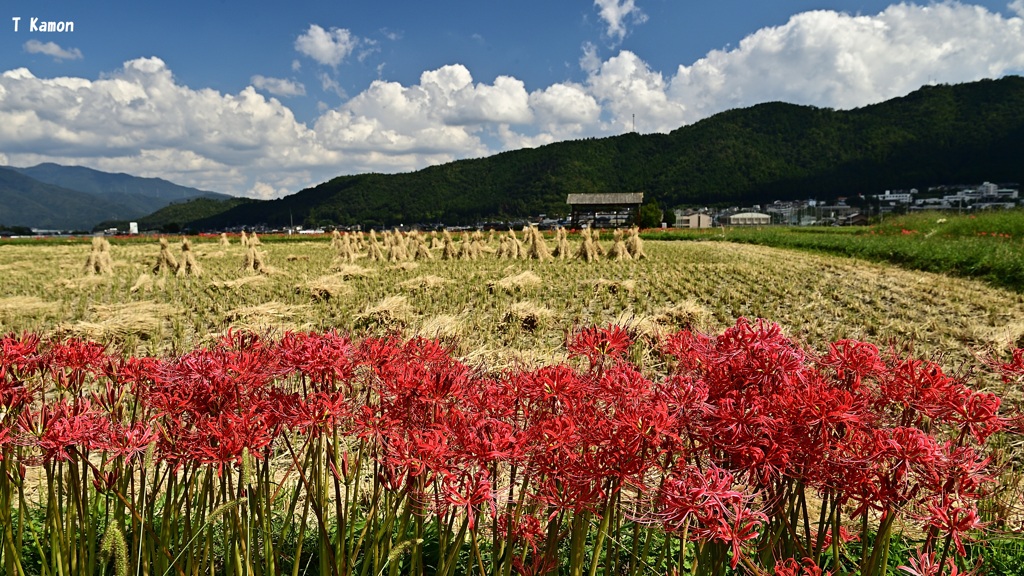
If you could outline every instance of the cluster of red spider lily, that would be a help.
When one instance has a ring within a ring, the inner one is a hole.
[[[273,342],[251,334],[230,333],[215,345],[169,359],[121,357],[94,343],[74,340],[44,342],[32,335],[0,338],[0,554],[7,574],[15,574],[33,546],[45,573],[62,573],[150,566],[151,572],[259,574],[314,567],[319,574],[506,574],[671,572],[722,573],[739,567],[756,574],[880,573],[887,569],[893,528],[917,527],[920,548],[906,570],[928,576],[955,571],[969,540],[984,526],[977,506],[997,484],[985,446],[994,433],[1015,433],[1018,421],[1003,414],[999,396],[974,390],[930,361],[910,358],[858,341],[835,341],[822,354],[809,353],[769,322],[741,320],[718,336],[681,331],[659,342],[661,369],[649,374],[629,361],[633,338],[619,326],[584,329],[569,339],[567,362],[540,368],[490,372],[467,365],[436,340],[393,337],[358,340],[336,333],[295,333]],[[1024,377],[1024,358],[1018,349],[1010,362],[990,362],[1009,384]],[[40,527],[28,521],[32,507],[46,511]]]

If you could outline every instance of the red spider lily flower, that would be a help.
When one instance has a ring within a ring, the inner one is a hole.
[[[38,351],[40,343],[40,338],[37,334],[24,333],[20,337],[10,333],[0,338],[0,386],[12,379],[26,378],[30,374],[35,372],[43,365]]]
[[[146,357],[130,357],[124,358],[115,356],[110,358],[104,369],[104,375],[112,381],[121,385],[126,385],[131,394],[142,396],[144,387],[150,385],[154,374],[157,370],[160,363],[157,359]]]
[[[743,501],[744,495],[733,488],[733,476],[726,470],[713,466],[703,472],[681,461],[670,476],[664,480],[657,496],[658,511],[656,516],[667,531],[681,532],[691,518],[701,523],[725,516],[725,508],[729,502]]]
[[[965,400],[951,407],[954,413],[951,417],[951,421],[960,427],[961,431],[970,433],[978,443],[984,444],[991,435],[1005,428],[1007,421],[1000,417],[998,413],[1001,401],[994,393],[967,392]]]
[[[107,361],[104,347],[98,343],[73,338],[61,343],[52,343],[44,354],[43,361],[53,375],[55,382],[60,389],[67,389],[74,397],[79,394],[88,374],[97,375],[102,374]]]
[[[828,354],[817,363],[834,370],[837,380],[843,383],[849,390],[856,391],[864,378],[873,378],[882,374],[886,367],[876,346],[860,341],[847,339],[838,341],[830,344]]]
[[[952,537],[953,541],[960,556],[965,556],[966,552],[963,542],[963,536],[971,531],[983,528],[986,524],[981,522],[973,505],[964,507],[945,497],[940,504],[929,503],[927,507],[929,514],[927,524]]]
[[[858,533],[849,531],[844,527],[840,525],[839,532],[839,543],[844,544],[851,542],[860,542],[860,536]],[[828,530],[825,534],[821,549],[826,550],[832,547],[834,530]]]
[[[677,364],[675,371],[679,373],[687,373],[697,371],[703,368],[707,352],[713,348],[713,339],[709,336],[687,330],[682,330],[667,337],[661,347],[661,353],[676,358]]]
[[[908,557],[907,565],[898,566],[898,569],[912,576],[974,576],[978,574],[980,569],[980,562],[975,568],[968,571],[961,571],[952,557],[947,558],[944,565],[940,565],[936,557],[935,551],[928,552],[918,549]]]
[[[494,501],[493,488],[487,470],[480,470],[475,473],[464,472],[457,477],[452,476],[446,477],[442,480],[442,491],[446,502],[457,508],[464,510],[468,520],[468,529],[474,530],[477,512],[480,506],[487,505],[493,513]]]
[[[589,361],[591,366],[597,366],[603,363],[605,359],[617,360],[623,357],[632,344],[632,340],[627,331],[620,326],[612,325],[604,328],[592,327],[581,330],[572,337],[567,346],[571,357],[586,357]]]
[[[158,434],[146,422],[137,422],[128,427],[115,423],[110,428],[110,438],[106,445],[112,457],[123,456],[126,460],[136,458],[145,453],[149,446],[158,439]]]
[[[776,564],[773,569],[773,576],[831,576],[832,572],[823,570],[813,559],[806,557],[799,561],[795,558],[786,558]]]
[[[541,520],[531,514],[520,514],[517,522],[515,514],[503,513],[496,518],[497,531],[512,547],[522,542],[528,546],[533,554],[537,554],[538,544],[543,542],[546,535],[546,530],[542,525]]]
[[[1004,382],[1008,384],[1015,383],[1024,383],[1024,348],[1016,348],[1011,355],[1011,360],[1007,362],[1000,361],[998,358],[991,357],[986,360],[986,364],[1000,374]]]
[[[34,437],[34,442],[42,451],[44,461],[65,461],[70,459],[75,452],[86,452],[96,449],[106,449],[109,436],[110,421],[98,411],[93,410],[88,400],[83,399],[73,405],[63,398],[55,402],[41,406],[38,412],[27,410],[20,415],[18,421],[19,432],[23,438]]]
[[[558,558],[553,555],[539,555],[533,554],[528,565],[521,557],[517,555],[512,558],[512,567],[519,576],[545,576],[552,573],[557,573],[559,565]]]
[[[337,383],[350,381],[355,374],[356,349],[349,338],[333,331],[324,334],[308,333],[286,333],[277,345],[281,359],[282,366],[290,370],[295,370],[304,376],[316,387],[326,386],[331,390]]]
[[[0,461],[4,460],[3,459],[3,450],[4,446],[14,443],[15,439],[11,432],[11,427],[7,426],[0,426]]]
[[[32,389],[26,386],[22,381],[11,378],[6,378],[0,381],[0,405],[6,413],[17,414],[25,407],[31,404],[35,396]]]

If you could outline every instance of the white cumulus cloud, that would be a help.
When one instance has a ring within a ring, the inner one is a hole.
[[[352,54],[359,43],[358,39],[347,29],[333,27],[327,30],[317,24],[311,24],[307,30],[295,40],[295,50],[321,64],[334,67],[338,66],[345,58]]]
[[[292,80],[255,75],[251,77],[250,81],[255,88],[265,91],[273,95],[281,97],[288,97],[301,96],[306,94],[305,88],[303,84]]]
[[[83,58],[82,52],[77,48],[67,49],[63,48],[54,42],[43,42],[33,39],[24,43],[23,48],[26,52],[33,54],[42,54],[50,56],[58,61],[63,60],[77,60]]]
[[[670,97],[688,107],[687,120],[692,121],[726,109],[774,100],[838,108],[852,108],[902,95],[930,82],[957,83],[1024,71],[1024,22],[1019,18],[1005,18],[982,7],[950,2],[925,6],[897,4],[874,16],[857,16],[830,11],[812,11],[793,16],[785,25],[762,29],[743,39],[735,49],[713,51],[690,66],[681,65],[671,82]]]
[[[493,81],[479,81],[465,65],[455,63],[423,71],[417,80],[405,83],[377,79],[349,99],[337,84],[337,71],[321,69],[309,74],[326,90],[339,93],[340,102],[320,103],[318,117],[303,123],[276,97],[301,96],[306,88],[296,80],[251,76],[251,85],[235,93],[184,86],[160,58],[137,58],[96,79],[70,77],[40,78],[26,67],[0,73],[0,147],[3,164],[26,165],[47,161],[160,177],[196,187],[255,197],[276,197],[345,173],[408,171],[443,162],[572,138],[618,134],[633,129],[643,133],[669,131],[723,110],[775,100],[837,108],[856,107],[903,95],[927,83],[955,83],[1024,72],[1024,17],[1006,17],[974,5],[948,2],[927,5],[899,4],[872,15],[853,15],[832,11],[813,11],[795,15],[782,25],[755,31],[731,48],[711,51],[695,62],[682,63],[673,70],[654,70],[639,53],[623,50],[603,60],[594,45],[583,45],[582,78],[529,89],[513,74],[497,75]],[[357,55],[359,41],[347,32],[313,26],[295,42],[298,52],[330,67]],[[620,0],[609,19],[626,24],[635,22],[635,5]],[[1022,0],[1010,4],[1020,10]]]
[[[641,24],[647,20],[647,16],[636,6],[635,0],[594,0],[594,4],[598,9],[600,18],[607,24],[606,34],[615,41],[620,41],[628,34],[628,24]]]

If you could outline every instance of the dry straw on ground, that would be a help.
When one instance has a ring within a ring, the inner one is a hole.
[[[61,323],[55,330],[56,334],[63,336],[75,336],[103,342],[120,340],[130,336],[146,339],[158,337],[169,329],[168,323],[172,318],[181,314],[181,310],[175,306],[153,301],[142,301],[124,304],[96,305],[90,307],[90,320]]]
[[[359,277],[368,277],[373,276],[377,273],[376,269],[363,267],[355,264],[336,264],[330,268],[334,272],[339,276],[346,280]]]
[[[600,278],[593,282],[594,287],[599,290],[605,290],[612,294],[616,294],[623,293],[629,295],[633,293],[636,287],[636,281],[631,279],[619,280],[611,280]]]
[[[375,305],[367,307],[354,317],[356,328],[375,328],[387,331],[407,328],[415,317],[415,311],[405,296],[394,295],[385,298]]]
[[[444,278],[434,275],[422,275],[404,281],[399,284],[402,287],[414,291],[433,290],[451,282]]]
[[[35,296],[12,296],[10,297],[0,298],[0,320],[7,320],[19,317],[26,318],[30,318],[37,317],[42,318],[55,317],[59,312],[61,306],[59,302],[55,302],[47,301]]]
[[[262,286],[267,284],[271,281],[265,276],[246,276],[237,279],[211,282],[210,286],[217,289],[235,290],[247,286]]]
[[[457,316],[446,314],[434,316],[423,321],[415,331],[415,333],[421,336],[431,338],[450,339],[462,336],[465,326],[465,320],[461,316]]]
[[[535,332],[545,327],[555,316],[552,310],[544,306],[528,301],[523,301],[512,304],[502,317],[501,326],[503,330],[521,330],[527,332]]]
[[[355,290],[346,283],[342,274],[333,275],[323,276],[296,286],[296,293],[304,294],[308,294],[312,300],[316,301],[327,302],[338,297],[350,294]]]
[[[491,293],[501,291],[509,294],[531,290],[541,285],[543,281],[538,275],[531,271],[525,271],[518,274],[504,277],[496,281],[491,281],[487,283],[488,288]]]

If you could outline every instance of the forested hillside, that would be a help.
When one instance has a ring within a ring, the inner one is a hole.
[[[435,221],[451,223],[470,222],[485,218],[565,213],[567,193],[641,191],[664,207],[685,204],[762,203],[777,199],[826,198],[948,183],[1017,182],[1024,180],[1024,77],[1009,77],[966,84],[923,87],[905,97],[854,110],[842,111],[781,103],[768,103],[723,113],[666,134],[626,134],[609,138],[562,142],[538,148],[506,152],[488,158],[458,161],[410,173],[343,176],[278,200],[240,206],[193,224],[202,227],[263,223],[280,227],[292,220],[310,225],[337,224],[389,224]]]

